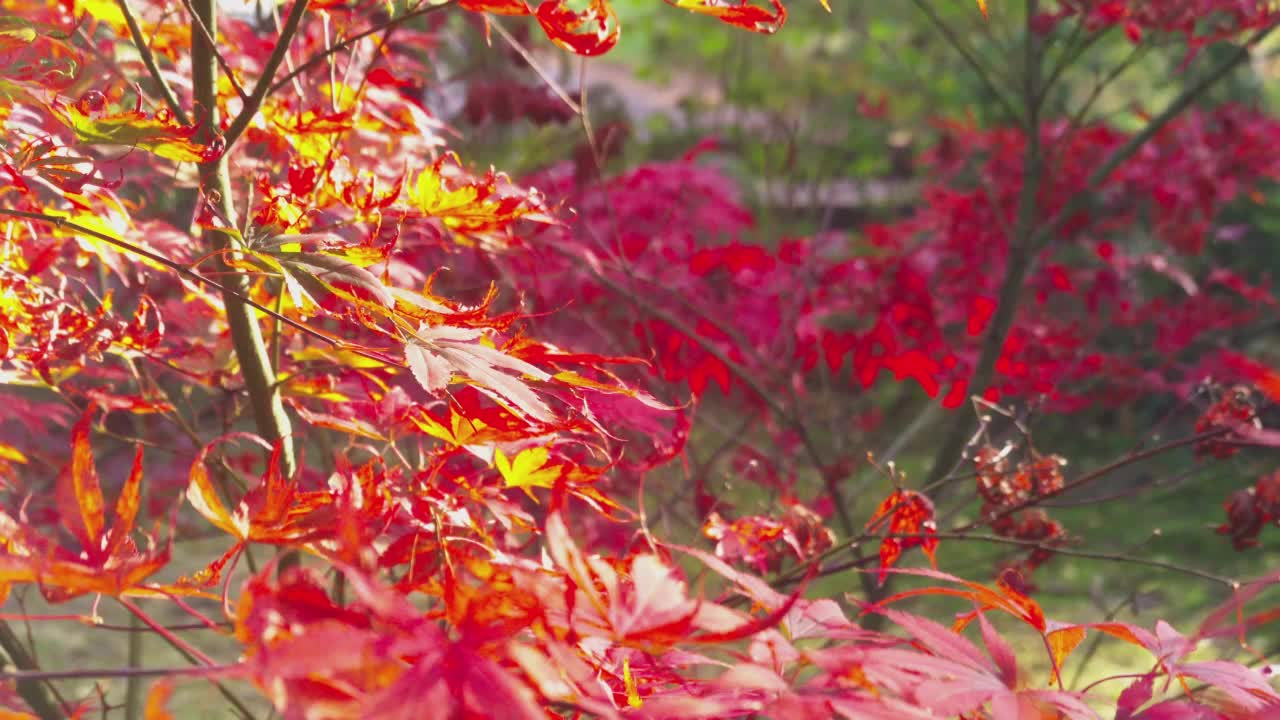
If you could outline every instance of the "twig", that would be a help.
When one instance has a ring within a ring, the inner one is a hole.
[[[1073,489],[1081,487],[1128,465],[1136,463],[1165,452],[1196,443],[1231,432],[1228,427],[1172,441],[1162,445],[1130,453],[1065,484],[1061,489],[1008,508],[999,513],[965,525],[953,528],[944,534],[951,536],[969,537],[972,530],[991,521],[1036,505],[1046,499],[1059,496]],[[815,557],[812,561],[823,562],[845,551],[846,545],[855,548],[873,536],[868,532],[850,542],[835,546]],[[807,569],[807,565],[800,565],[780,574],[770,582],[774,585],[793,583]],[[844,569],[869,564],[877,559],[875,554],[858,557],[837,567]],[[894,511],[892,506],[886,509],[886,514]]]
[[[184,125],[188,126],[192,124],[190,117],[181,106],[168,83],[164,78],[149,45],[143,38],[141,29],[134,14],[127,0],[116,0],[117,5],[123,15],[130,33],[132,41],[139,53],[143,62],[155,83],[162,98],[175,117]]]
[[[952,28],[939,16],[928,0],[913,0],[918,9],[926,15],[933,26],[956,51],[970,67],[992,96],[1012,121],[1018,122],[1021,116],[1010,101],[1006,98],[992,79],[992,72],[982,64],[974,52],[963,43]]]
[[[1250,58],[1250,48],[1263,40],[1280,25],[1278,21],[1257,31],[1227,58],[1192,86],[1186,89],[1157,116],[1127,142],[1112,153],[1089,177],[1086,183],[1086,191],[1072,197],[1056,215],[1038,234],[1042,242],[1046,242],[1077,212],[1085,208],[1091,200],[1097,187],[1121,164],[1132,156],[1170,122],[1184,111],[1202,94],[1242,63]]]
[[[226,667],[217,663],[167,630],[144,613],[130,601],[122,596],[116,599],[136,617],[158,633],[176,651],[194,665],[199,666],[189,671],[193,674],[206,675]],[[216,678],[208,677],[209,681],[243,718],[252,720],[255,716],[234,693]]]
[[[216,41],[191,4],[191,0],[182,0],[194,24],[198,29],[209,47],[213,48],[213,55],[220,68],[243,104],[248,102],[248,95],[240,84],[225,57],[216,47]]]
[[[213,673],[232,670],[236,667],[227,664],[209,667],[173,668],[120,668],[65,670],[61,671],[24,670],[16,671],[0,671],[0,681],[14,680],[20,683],[26,681],[70,680],[96,678],[137,677],[203,676]]]
[[[309,0],[295,0],[274,47],[252,92],[245,101],[243,107],[222,135],[227,152],[247,128],[259,110],[262,103],[273,88],[273,78],[287,55],[288,49],[301,24],[302,19],[309,5]],[[196,13],[195,17],[205,21],[211,34],[215,31],[216,27],[211,18],[200,18],[201,13]]]
[[[969,392],[977,394],[984,392],[994,373],[994,367],[1013,323],[1018,305],[1017,298],[1038,254],[1070,218],[1093,201],[1097,188],[1123,163],[1130,158],[1170,122],[1188,108],[1201,94],[1249,57],[1249,48],[1264,38],[1280,24],[1275,23],[1257,32],[1221,64],[1179,95],[1170,105],[1123,145],[1115,150],[1089,176],[1082,191],[1072,196],[1050,220],[1032,232],[1021,247],[1011,255],[995,313],[969,386]],[[932,484],[950,476],[961,459],[968,434],[968,421],[958,421],[937,452],[926,484]],[[1029,144],[1039,139],[1039,127],[1027,130]],[[1023,184],[1036,181],[1024,174]]]
[[[16,682],[17,692],[41,720],[61,720],[68,716],[54,699],[45,678],[35,677],[15,677],[13,672],[0,672],[0,678],[12,677]],[[35,662],[31,658],[17,636],[7,622],[0,621],[0,645],[11,661],[22,672],[39,672]]]
[[[940,532],[935,534],[912,533],[906,534],[887,534],[886,538],[911,539],[934,538],[952,540],[970,540],[997,544],[1012,545],[1030,549],[1040,549],[1066,556],[1142,565],[1198,577],[1233,589],[1238,584],[1236,580],[1205,571],[1164,561],[1140,558],[1123,554],[1076,550],[1044,542],[992,535],[976,534],[961,532]],[[860,557],[853,561],[825,568],[819,574],[825,576],[863,565],[878,558],[874,555]]]
[[[1079,684],[1086,669],[1090,667],[1091,661],[1101,645],[1102,633],[1094,633],[1089,639],[1089,645],[1077,662],[1076,669],[1070,686],[1074,688]],[[1104,615],[1105,622],[1112,622],[1124,608],[1136,602],[1138,592],[1134,590]]]
[[[494,18],[489,18],[490,25],[503,39],[539,77],[556,96],[576,115],[583,116],[584,112],[582,106],[573,100],[554,78],[538,63],[531,53]],[[588,129],[588,142],[595,143]]]
[[[204,666],[212,666],[218,664],[202,652],[175,635],[154,620],[131,601],[124,597],[118,597],[117,601],[136,618],[145,624],[167,641],[171,645],[189,658],[193,658]]]
[[[160,264],[189,279],[206,284],[224,293],[232,294],[241,302],[262,312],[299,331],[324,342],[333,348],[349,350],[362,357],[398,367],[398,365],[367,351],[352,347],[340,340],[282,314],[277,314],[273,309],[255,301],[247,295],[188,267],[128,242],[67,220],[63,217],[46,214],[0,208],[0,214],[48,222],[61,229],[67,229],[105,242],[128,252]]]
[[[333,44],[300,64],[271,85],[268,94],[274,93],[330,56],[346,49],[365,38],[404,23],[411,19],[433,13],[451,6],[454,0],[449,0],[439,4],[422,3],[414,9],[385,22],[355,34]]]
[[[820,457],[816,445],[803,422],[790,413],[754,375],[737,363],[713,343],[709,342],[678,317],[643,297],[630,291],[599,271],[581,258],[560,247],[552,245],[552,249],[577,263],[600,283],[619,296],[662,320],[683,334],[724,365],[730,373],[761,399],[775,416],[796,431],[811,458]],[[856,527],[838,484],[828,479],[826,488],[831,495],[842,525],[847,529]]]
[[[1232,428],[1219,428],[1139,451],[1133,452],[1064,484],[1061,488],[1009,507],[953,530],[953,532],[962,532],[979,526],[985,525],[1019,511],[1034,506],[1047,499],[1060,496],[1072,490],[1089,484],[1121,468],[1169,451],[1232,433]]]

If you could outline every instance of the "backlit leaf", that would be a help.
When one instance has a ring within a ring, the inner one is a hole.
[[[772,34],[781,28],[786,22],[787,10],[780,0],[769,0],[771,9],[752,4],[751,0],[727,0],[723,2],[716,0],[664,0],[670,5],[694,12],[713,16],[728,24],[754,32]]]
[[[162,678],[153,684],[147,695],[144,711],[143,720],[174,720],[174,715],[167,709],[174,689],[172,680]]]
[[[520,488],[532,497],[531,487],[552,488],[562,475],[562,467],[555,465],[548,466],[549,450],[545,446],[520,450],[513,459],[509,459],[499,447],[494,450],[494,461],[507,486]]]
[[[89,431],[95,413],[91,410],[84,413],[73,429],[72,434],[71,463],[59,475],[57,492],[63,524],[88,552],[100,551],[104,526],[104,500],[89,441]]]
[[[167,110],[159,116],[150,116],[140,111],[127,111],[112,115],[93,115],[83,112],[76,105],[64,105],[54,112],[67,126],[73,129],[80,141],[92,144],[110,144],[136,147],[153,153],[164,158],[181,162],[200,162],[208,158],[208,147],[192,141],[198,128],[184,126],[167,117]]]
[[[1051,655],[1054,670],[1059,671],[1067,658],[1084,639],[1087,633],[1087,628],[1080,626],[1067,626],[1049,631],[1045,636]]]
[[[544,422],[552,420],[554,416],[550,409],[521,378],[507,373],[512,372],[540,381],[550,381],[549,373],[486,344],[487,338],[480,329],[422,325],[405,346],[405,357],[417,381],[430,393],[437,394],[448,384],[450,375],[458,373],[473,381],[478,389],[512,405],[526,416]]]
[[[878,532],[888,519],[887,528],[888,535],[880,545],[880,569],[879,582],[884,583],[889,568],[893,567],[903,550],[918,546],[924,551],[931,563],[936,568],[935,554],[938,542],[936,535],[935,513],[933,503],[925,496],[915,491],[896,489],[878,507],[867,524],[867,530]],[[894,537],[902,534],[908,537]]]
[[[583,56],[595,56],[603,54],[617,45],[620,33],[620,27],[612,8],[605,0],[589,0],[587,8],[581,11],[574,11],[568,5],[569,0],[542,0],[534,15],[550,39],[562,48]]]

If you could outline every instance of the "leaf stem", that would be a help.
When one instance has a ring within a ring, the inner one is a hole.
[[[198,666],[192,669],[191,674],[203,675],[226,667],[215,662],[206,655],[190,645],[144,613],[140,608],[124,597],[116,597],[118,602],[152,630],[159,634],[170,646],[191,663]],[[210,677],[208,679],[235,710],[244,718],[251,720],[255,717],[239,698],[217,679]],[[130,668],[138,674],[144,674],[146,670]],[[172,671],[164,671],[164,674],[173,674]]]

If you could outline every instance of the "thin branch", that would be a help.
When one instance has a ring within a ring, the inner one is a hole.
[[[1191,445],[1233,432],[1230,428],[1220,428],[1128,454],[1064,484],[1062,488],[1003,510],[999,513],[965,525],[952,528],[946,535],[968,537],[971,531],[992,521],[1033,506],[1037,506],[1041,501],[1062,495],[1072,490],[1086,485],[1104,477],[1117,470],[1172,450]],[[810,562],[825,562],[851,547],[855,548],[872,537],[872,533],[867,532],[848,543],[836,545],[814,558]],[[776,576],[770,583],[776,586],[794,583],[807,569],[807,563],[792,568]],[[877,556],[873,554],[856,558],[840,566],[845,569],[862,566],[877,560]],[[892,506],[886,510],[892,512]]]
[[[168,631],[161,625],[149,617],[130,601],[122,596],[116,600],[136,617],[154,630],[176,651],[195,666],[191,672],[198,675],[208,675],[226,667],[214,662],[213,660]],[[209,681],[237,712],[244,718],[251,720],[256,717],[233,692],[215,677],[207,677]]]
[[[1104,636],[1104,633],[1092,633],[1088,639],[1089,645],[1076,662],[1076,669],[1070,687],[1074,688],[1078,685],[1087,669],[1091,667],[1091,661],[1101,646],[1101,641]],[[1105,613],[1103,622],[1112,622],[1128,605],[1135,605],[1139,594],[1134,588],[1126,597]]]
[[[245,100],[244,105],[222,136],[228,152],[238,138],[248,127],[259,110],[262,103],[273,88],[273,79],[286,56],[293,39],[298,31],[303,17],[309,5],[309,0],[295,0],[271,54],[266,62],[250,96]]]
[[[73,231],[97,239],[133,254],[160,264],[189,279],[206,284],[224,293],[230,294],[243,303],[258,310],[275,319],[327,344],[333,348],[349,350],[363,357],[396,367],[400,366],[370,352],[353,347],[332,336],[282,314],[278,314],[271,308],[257,302],[245,294],[188,267],[128,242],[67,220],[63,217],[46,214],[0,208],[0,214],[47,222],[59,228]]]
[[[192,622],[167,625],[162,626],[167,630],[172,632],[202,630],[226,630],[234,627],[232,622],[219,622],[216,627],[211,627],[205,622]],[[93,624],[91,629],[130,633],[149,633],[154,631],[148,628],[142,628],[131,625],[123,625],[102,622]]]
[[[217,664],[208,656],[169,631],[140,609],[136,604],[124,597],[118,597],[118,602],[134,616],[163,638],[172,646],[189,658],[199,662],[204,667],[213,666]]]
[[[937,13],[928,0],[913,0],[918,9],[925,14],[934,27],[963,59],[1007,115],[1011,121],[1018,122],[1021,116],[1013,105],[1003,94],[992,78],[992,71],[982,64],[977,56],[958,36],[955,32]]]
[[[1085,486],[1122,468],[1170,451],[1233,433],[1233,428],[1218,428],[1206,432],[1186,437],[1142,450],[1130,453],[1110,463],[1088,472],[1077,478],[1063,484],[1059,489],[1014,505],[955,529],[951,532],[963,532],[998,520],[1021,510],[1038,505],[1041,501],[1060,496],[1072,490]]]
[[[323,51],[312,56],[272,84],[268,94],[275,93],[300,75],[308,71],[329,57],[350,47],[362,39],[402,24],[413,18],[426,15],[451,6],[454,0],[448,0],[439,4],[423,3],[412,10],[385,22],[369,28],[332,44]]]
[[[553,77],[541,66],[527,49],[501,24],[494,18],[489,18],[490,25],[499,35],[521,58],[559,99],[576,115],[584,117],[584,123],[590,123],[585,117],[583,108],[579,103],[574,101]],[[587,128],[588,142],[594,146],[594,138]],[[585,82],[582,82],[582,92],[585,92]],[[586,103],[586,95],[582,94],[583,102]],[[597,152],[593,147],[592,152],[598,156]]]
[[[143,62],[156,85],[163,100],[173,114],[183,125],[191,126],[192,122],[190,117],[181,106],[162,73],[148,43],[143,38],[141,29],[134,14],[127,0],[116,0],[117,5],[123,15],[130,33],[132,41],[139,53]]]
[[[38,677],[14,677],[18,693],[41,720],[61,720],[68,716],[55,700],[46,679]],[[0,621],[0,645],[13,664],[19,668],[21,672],[39,672],[37,665],[7,622]],[[13,677],[13,672],[2,672],[0,678]]]
[[[248,103],[248,95],[240,84],[225,57],[216,47],[216,41],[206,25],[196,12],[190,0],[182,0],[194,25],[198,28],[204,40],[213,51],[213,57],[238,96],[243,103]]]
[[[1144,45],[1138,45],[1133,48],[1123,60],[1111,67],[1103,77],[1097,81],[1091,89],[1089,95],[1074,112],[1069,113],[1071,128],[1079,128],[1087,117],[1093,106],[1107,88],[1113,83],[1125,72],[1136,64],[1143,57],[1148,46]]]
[[[901,539],[912,539],[935,538],[947,540],[969,540],[997,544],[1011,545],[1029,549],[1037,549],[1049,551],[1059,555],[1140,565],[1197,577],[1231,588],[1239,586],[1236,580],[1209,572],[1169,562],[1135,557],[1120,553],[1110,553],[1071,549],[1045,542],[991,535],[964,533],[942,532],[935,534],[892,534],[885,536]],[[838,566],[823,570],[822,574],[834,573],[849,568]]]
[[[102,678],[132,678],[187,676],[203,676],[218,672],[231,670],[236,667],[228,664],[209,667],[147,668],[119,668],[52,671],[29,670],[9,671],[0,671],[0,681],[14,680],[18,682],[38,680],[42,681]]]
[[[1107,28],[1092,32],[1085,38],[1083,42],[1079,42],[1080,37],[1084,31],[1085,21],[1079,20],[1074,24],[1070,35],[1063,44],[1063,48],[1057,61],[1052,67],[1042,86],[1040,100],[1043,101],[1064,72],[1107,33]]]
[[[1250,57],[1249,48],[1259,42],[1279,26],[1280,21],[1257,31],[1228,58],[1182,93],[1170,105],[1123,145],[1115,150],[1090,174],[1083,189],[1071,197],[1050,220],[1034,230],[1022,245],[1011,256],[994,315],[969,387],[970,393],[983,393],[993,376],[995,365],[1016,315],[1018,294],[1038,255],[1070,218],[1093,202],[1098,187],[1122,164],[1129,159],[1171,121],[1187,109],[1203,93]],[[968,422],[957,422],[937,452],[926,484],[932,484],[950,476],[962,458],[968,435]],[[1028,143],[1037,141],[1039,132],[1037,128],[1028,131]],[[1038,179],[1023,175],[1024,187]]]
[[[809,455],[820,465],[817,447],[804,423],[789,412],[753,374],[737,363],[718,347],[704,338],[683,320],[640,295],[632,292],[596,269],[577,255],[552,244],[551,249],[576,262],[597,281],[619,296],[662,320],[683,334],[726,367],[728,371],[763,401],[774,415],[793,429],[799,436]],[[845,503],[838,483],[827,481],[827,487],[843,526],[850,529],[856,527]]]
[[[1238,66],[1250,58],[1250,48],[1263,40],[1280,25],[1278,21],[1257,31],[1227,58],[1193,85],[1186,89],[1157,116],[1127,142],[1112,153],[1088,178],[1085,191],[1072,197],[1048,224],[1038,232],[1039,241],[1044,245],[1076,213],[1089,205],[1098,186],[1124,162],[1130,158],[1170,122],[1187,109],[1196,99]]]

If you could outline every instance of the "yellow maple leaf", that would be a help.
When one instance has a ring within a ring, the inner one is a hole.
[[[521,450],[513,459],[509,459],[499,447],[494,450],[494,463],[503,477],[507,487],[518,487],[525,491],[533,499],[534,497],[530,488],[535,487],[552,488],[561,475],[561,468],[557,465],[546,467],[550,454],[545,446]]]

